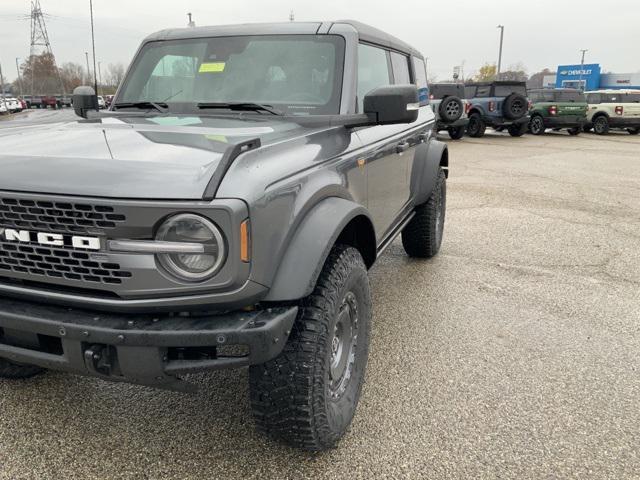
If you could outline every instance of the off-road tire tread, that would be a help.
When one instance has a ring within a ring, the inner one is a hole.
[[[310,451],[319,451],[333,448],[345,431],[332,431],[323,405],[326,401],[324,383],[326,372],[325,356],[328,346],[329,313],[335,311],[341,287],[353,269],[360,269],[368,286],[367,270],[360,253],[353,247],[338,244],[332,250],[319,277],[313,293],[301,302],[299,312],[287,343],[280,355],[267,363],[251,367],[249,373],[251,406],[257,430],[276,440],[295,447]],[[364,374],[359,380],[355,402],[357,406]],[[362,340],[365,346],[364,357],[366,361],[368,346],[368,334]],[[371,301],[369,296],[363,300],[371,312]]]
[[[437,216],[436,211],[440,199],[441,191],[441,187],[444,183],[445,200],[446,202],[446,179],[444,171],[440,169],[435,187],[428,200],[423,204],[416,207],[414,216],[402,231],[402,243],[405,251],[410,257],[421,258],[430,258],[436,255],[440,249],[440,245],[436,236],[436,220]],[[442,215],[446,214],[443,210]]]

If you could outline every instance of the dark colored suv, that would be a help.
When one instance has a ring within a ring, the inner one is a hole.
[[[468,104],[464,99],[465,90],[464,84],[458,83],[437,83],[430,85],[430,102],[433,110],[436,116],[436,130],[439,131],[447,130],[451,139],[457,140],[463,137],[468,120],[467,111]]]
[[[528,113],[528,102],[525,82],[509,81],[493,81],[495,82],[469,83],[465,85],[466,98],[471,104],[469,111],[469,121],[466,132],[472,137],[482,137],[487,126],[500,131],[506,128],[511,136],[519,137],[527,132],[529,120]]]
[[[268,24],[177,29],[157,32],[144,40],[108,111],[97,112],[95,92],[89,87],[77,87],[72,106],[86,120],[41,126],[0,138],[0,377],[25,378],[52,369],[185,392],[196,388],[182,377],[190,373],[248,366],[252,409],[258,429],[299,448],[319,450],[333,446],[343,436],[354,415],[365,376],[371,327],[372,301],[367,271],[399,234],[405,250],[411,257],[428,258],[438,253],[444,234],[448,147],[433,138],[434,115],[428,103],[425,63],[420,52],[390,35],[354,21]]]

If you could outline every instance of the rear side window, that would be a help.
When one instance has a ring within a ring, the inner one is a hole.
[[[513,93],[521,94],[526,96],[526,87],[523,85],[495,85],[495,97],[505,97]]]
[[[475,97],[476,89],[476,87],[474,86],[465,86],[465,98],[469,99]]]
[[[557,100],[561,102],[585,102],[585,97],[583,93],[577,91],[573,92],[569,91],[561,91],[557,93]]]
[[[426,70],[426,66],[424,60],[420,58],[414,56],[413,58],[412,56],[415,75],[415,83],[418,88],[419,92],[419,98],[421,107],[429,103],[429,93],[427,77]]]
[[[491,94],[491,86],[478,86],[476,90],[475,97],[481,97],[479,98],[485,97],[489,97]]]
[[[394,80],[394,84],[411,84],[411,80],[408,59],[408,57],[404,55],[394,52],[390,53],[391,58]]]
[[[533,103],[536,103],[541,101],[540,99],[541,97],[539,92],[528,91],[528,96],[529,100]]]
[[[602,99],[600,94],[594,93],[596,94],[588,94],[587,97],[587,102],[590,104],[597,104],[601,103]]]
[[[391,75],[387,58],[387,52],[382,49],[368,45],[363,44],[359,44],[358,49],[358,77],[357,92],[358,112],[363,112],[363,100],[367,93],[379,87],[391,84]]]
[[[640,93],[629,93],[623,96],[625,97],[624,101],[626,103],[640,103]]]

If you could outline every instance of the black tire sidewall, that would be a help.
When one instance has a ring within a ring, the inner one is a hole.
[[[449,135],[452,140],[458,140],[460,139],[464,136],[465,128],[462,126],[458,127],[450,127],[448,130]]]
[[[604,116],[600,116],[595,119],[593,123],[593,127],[596,134],[603,135],[607,133],[609,129],[608,122],[607,118]]]
[[[479,113],[474,113],[469,117],[469,122],[467,126],[467,130],[468,134],[472,137],[480,137],[484,133],[482,130],[483,121]]]
[[[535,135],[540,135],[544,134],[545,130],[544,123],[544,119],[539,115],[534,115],[531,119],[529,128],[532,134]],[[540,122],[540,129],[538,130],[534,129],[534,125],[536,125],[536,122]]]
[[[441,119],[446,122],[449,123],[453,122],[461,118],[463,111],[463,106],[462,101],[458,98],[454,96],[450,96],[444,98],[441,102],[438,109],[439,114]],[[448,114],[446,106],[452,103],[457,104],[458,108],[458,114],[452,116]]]
[[[522,95],[513,93],[506,97],[503,103],[503,115],[507,118],[511,120],[516,120],[521,118],[526,115],[527,111],[527,99]],[[513,112],[513,107],[516,102],[522,103],[522,112],[519,114]]]

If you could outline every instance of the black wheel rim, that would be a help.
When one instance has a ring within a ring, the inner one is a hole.
[[[599,133],[603,133],[606,127],[606,120],[603,118],[598,118],[595,123],[595,130]]]
[[[532,128],[531,128],[533,133],[538,133],[542,130],[543,126],[543,122],[541,118],[537,117],[535,117],[532,121]]]
[[[338,400],[343,396],[350,382],[355,361],[355,355],[357,343],[358,331],[358,308],[356,296],[353,292],[349,291],[344,298],[338,312],[338,317],[334,327],[330,344],[330,369],[329,374],[330,380],[329,389],[330,395],[333,400]]]
[[[436,207],[435,230],[435,236],[438,247],[441,243],[443,234],[444,224],[444,217],[445,195],[445,186],[444,181],[440,187],[439,195],[438,195]]]
[[[468,124],[468,130],[471,134],[475,134],[477,132],[478,128],[478,121],[475,117],[471,117]]]
[[[524,112],[525,108],[524,103],[520,100],[518,99],[513,102],[511,107],[511,111],[514,116],[517,117],[521,116]]]

